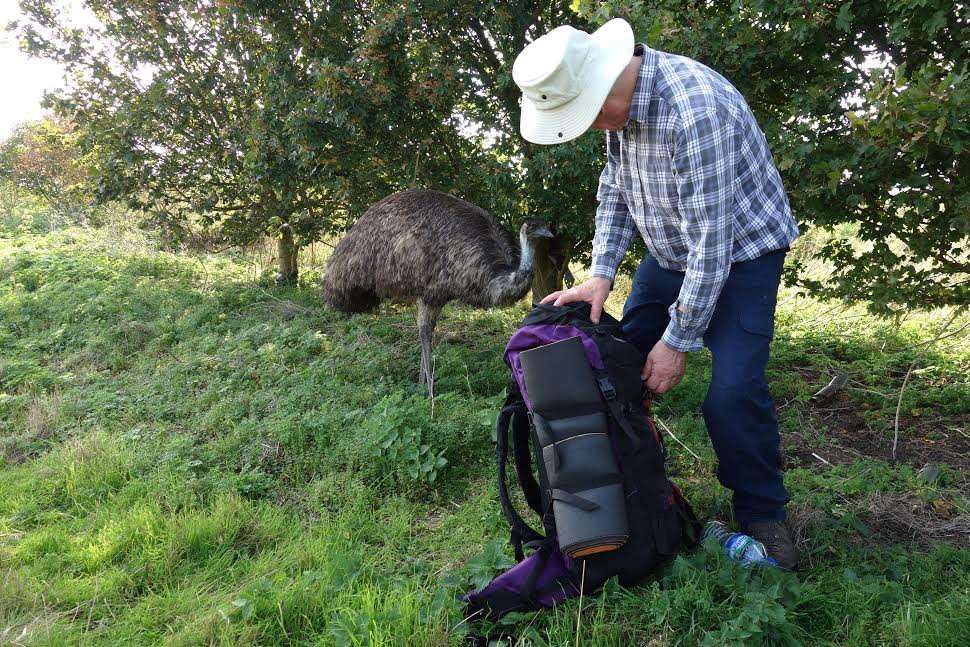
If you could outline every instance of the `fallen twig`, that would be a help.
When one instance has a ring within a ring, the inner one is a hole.
[[[516,642],[515,647],[519,647],[519,645],[524,645],[525,638],[528,630],[536,620],[540,614],[537,610],[533,615],[532,619],[530,621],[523,630],[519,638]]]
[[[830,407],[832,408],[824,407],[819,407],[817,410],[821,412],[826,412],[830,414],[842,411],[851,411],[859,409],[857,406],[849,406],[847,407]]]
[[[468,616],[464,618],[450,629],[449,633],[452,633],[459,628],[459,627],[480,614],[483,613],[484,609],[479,609]]]
[[[865,392],[880,396],[880,397],[887,398],[891,397],[891,394],[882,393],[882,392],[862,386],[851,386],[851,385],[847,387],[852,390]],[[853,384],[863,385],[864,383],[855,380],[851,380]]]
[[[840,310],[844,313],[850,307],[842,303],[838,303],[833,306],[825,310],[812,319],[800,322],[799,321],[799,326],[804,327],[821,320],[827,317],[828,315],[836,310]]]
[[[671,436],[676,442],[688,452],[696,459],[700,462],[702,462],[701,458],[685,444],[676,437],[676,436],[662,420],[658,417],[659,418],[655,418],[657,422],[665,432]]]
[[[831,463],[827,460],[818,454],[812,451],[811,455],[823,463],[827,465],[832,466],[832,463]]]
[[[780,405],[776,407],[779,411],[789,406],[797,400],[797,396],[794,396],[789,399]]]
[[[893,350],[895,352],[899,352],[916,349],[925,346],[931,345],[941,340],[958,335],[970,326],[970,318],[964,324],[957,329],[947,334],[939,336],[933,340],[921,342],[908,347]],[[952,322],[952,319],[946,324],[947,325]]]

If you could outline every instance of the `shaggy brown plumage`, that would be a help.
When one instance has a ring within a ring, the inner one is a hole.
[[[347,312],[362,312],[374,308],[382,300],[417,302],[419,335],[422,346],[421,380],[432,390],[430,355],[433,330],[442,307],[452,299],[483,308],[510,304],[522,298],[529,290],[533,274],[534,240],[553,236],[543,222],[531,218],[522,225],[518,241],[482,208],[448,194],[424,189],[396,193],[371,206],[339,243],[328,262],[323,281],[323,298],[332,307]]]

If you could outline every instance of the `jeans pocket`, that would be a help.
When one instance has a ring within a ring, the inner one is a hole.
[[[747,332],[772,339],[774,334],[774,325],[775,303],[764,303],[748,306],[742,308],[739,314],[739,324],[741,328]]]

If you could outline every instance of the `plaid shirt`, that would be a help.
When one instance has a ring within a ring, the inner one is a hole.
[[[743,97],[725,78],[695,60],[643,47],[643,55],[627,123],[623,131],[607,131],[607,162],[599,180],[593,249],[592,275],[613,280],[636,229],[662,268],[686,272],[677,302],[670,306],[671,321],[661,339],[679,351],[698,350],[733,262],[749,260],[790,245],[799,232],[765,138]]]

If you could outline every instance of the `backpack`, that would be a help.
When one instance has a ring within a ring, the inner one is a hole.
[[[508,613],[548,608],[568,598],[595,592],[610,578],[617,575],[620,585],[629,586],[654,573],[685,544],[696,544],[702,528],[678,488],[667,479],[665,468],[666,451],[651,416],[640,372],[644,357],[624,336],[619,322],[604,312],[599,324],[591,323],[588,303],[574,303],[561,307],[537,304],[509,340],[504,355],[512,376],[496,425],[499,494],[517,564],[482,588],[464,595],[466,618],[495,620]],[[539,516],[543,533],[532,528],[514,508],[505,479],[510,447],[520,488],[529,507]]]

